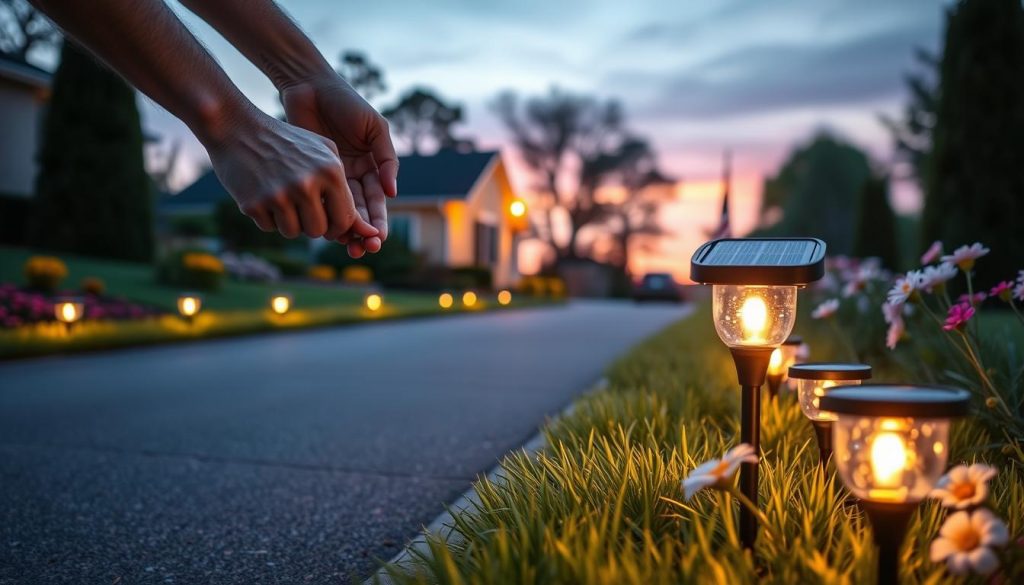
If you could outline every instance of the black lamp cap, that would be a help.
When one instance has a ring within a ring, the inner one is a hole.
[[[791,366],[787,376],[792,379],[823,380],[842,381],[865,380],[871,378],[872,374],[871,365],[851,363],[806,363]]]
[[[802,286],[818,280],[824,275],[825,242],[815,238],[763,238],[727,238],[710,241],[699,247],[692,256],[690,278],[695,281],[706,284],[789,286]]]
[[[969,412],[970,393],[961,389],[927,386],[873,384],[869,385],[840,387],[831,389],[820,400],[820,408],[841,415],[857,415],[879,417],[947,418],[966,416]]]

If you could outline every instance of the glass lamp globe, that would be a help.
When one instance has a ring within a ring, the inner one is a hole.
[[[289,311],[293,303],[293,296],[287,293],[278,293],[272,296],[270,304],[273,312],[278,315],[284,315]]]
[[[81,319],[84,313],[84,305],[80,298],[67,297],[63,297],[56,300],[54,307],[54,314],[56,319],[66,325],[70,325]]]
[[[182,317],[189,319],[193,317],[201,310],[202,304],[202,296],[196,293],[182,293],[177,300],[177,305],[179,313]]]
[[[863,364],[841,363],[807,363],[789,367],[789,377],[797,385],[798,399],[803,414],[812,421],[835,421],[838,417],[832,412],[821,410],[820,401],[826,394],[830,388],[853,385],[859,385],[872,376],[872,370],[870,366]]]
[[[713,318],[717,333],[724,343],[731,348],[744,347],[759,348],[776,347],[783,343],[792,331],[796,318],[797,286],[753,285],[737,285],[715,284],[713,288]]]

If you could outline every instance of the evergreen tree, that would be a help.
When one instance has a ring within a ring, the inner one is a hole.
[[[44,124],[33,219],[33,243],[39,247],[88,255],[138,261],[150,261],[153,252],[152,186],[144,168],[143,139],[134,91],[119,77],[71,42],[65,42],[61,54],[61,61],[53,81],[53,92]]]
[[[927,175],[923,227],[924,241],[941,240],[949,247],[980,241],[991,247],[991,255],[978,264],[979,279],[983,286],[1012,277],[1024,262],[1024,149],[1020,146],[1024,131],[1024,8],[1019,0],[962,0],[948,14],[944,51],[940,65],[940,88]]]
[[[898,242],[896,217],[888,200],[889,180],[887,176],[873,176],[864,182],[861,193],[854,250],[855,255],[861,257],[879,257],[887,268],[899,270],[901,266]]]

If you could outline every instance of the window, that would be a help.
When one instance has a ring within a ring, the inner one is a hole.
[[[498,257],[498,229],[494,226],[478,222],[475,225],[475,264],[479,266],[491,266],[497,263]]]
[[[406,215],[391,215],[389,218],[389,229],[388,238],[400,240],[411,248],[413,244],[412,238],[413,234],[413,217]]]

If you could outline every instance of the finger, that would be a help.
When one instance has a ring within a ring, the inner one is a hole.
[[[317,196],[312,196],[307,193],[303,193],[295,198],[302,230],[305,235],[311,238],[318,238],[324,235],[327,230],[327,220],[322,201],[318,194],[320,190],[318,184],[311,187],[316,190]]]
[[[369,222],[369,213],[362,183],[358,180],[350,178],[347,182],[349,189],[352,195],[352,200],[356,211],[359,217],[364,221]]]
[[[262,208],[250,210],[246,215],[252,219],[259,229],[265,232],[273,232],[277,230],[272,215]]]
[[[366,251],[371,253],[375,253],[379,252],[382,247],[382,240],[378,237],[370,237],[363,240],[363,246]]]
[[[380,182],[386,195],[392,197],[397,196],[397,179],[399,164],[396,152],[391,139],[387,121],[381,116],[378,123],[371,132],[370,141],[371,152],[373,156],[380,174]]]
[[[370,230],[360,225],[358,235],[364,237],[377,236],[377,230],[361,219],[354,203],[349,183],[341,178],[344,174],[340,173],[339,180],[325,183],[322,194],[323,205],[327,215],[328,227],[325,238],[331,240],[339,241],[342,236],[350,237],[354,234],[349,233],[357,224],[365,224]]]
[[[364,198],[368,212],[369,223],[379,230],[379,240],[382,242],[387,239],[388,233],[387,208],[385,193],[381,185],[380,176],[377,172],[368,172],[361,179],[363,190]]]
[[[279,205],[275,205],[272,209],[273,220],[279,232],[285,237],[290,239],[295,238],[300,234],[300,225],[298,217],[292,205],[288,202]]]
[[[357,259],[362,257],[365,253],[365,249],[363,246],[363,240],[353,240],[348,243],[347,247],[348,253],[352,258]]]

